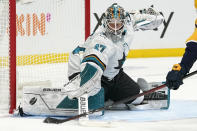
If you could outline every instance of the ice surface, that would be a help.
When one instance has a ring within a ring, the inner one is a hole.
[[[119,121],[138,122],[147,122],[169,120],[173,120],[189,118],[197,118],[197,99],[196,101],[194,100],[173,100],[172,99],[170,108],[167,110],[150,110],[132,111],[105,111],[105,115],[103,117],[97,118],[96,119],[104,121]]]
[[[118,131],[122,130],[127,131],[184,131],[188,130],[191,131],[197,131],[197,94],[196,96],[197,88],[197,75],[196,75],[184,80],[184,85],[181,86],[179,90],[175,91],[171,91],[171,102],[169,110],[161,110],[139,111],[106,111],[104,116],[100,117],[92,118],[90,122],[95,121],[110,122],[108,128],[104,127],[100,127],[100,125],[91,125],[91,127],[81,126],[78,123],[78,121],[72,121],[65,123],[57,125],[51,124],[46,124],[42,122],[45,119],[42,117],[29,117],[23,118],[0,115],[0,131],[36,131],[34,130],[43,131],[62,131],[64,130],[69,131],[80,130],[91,131],[95,130],[110,131],[108,130]],[[180,62],[181,57],[173,57],[171,58],[157,58],[135,59],[128,59],[125,63],[124,67],[124,71],[129,75],[135,80],[140,77],[145,79],[149,82],[155,82],[164,81],[168,71],[171,70],[173,64]],[[197,64],[195,64],[191,70],[192,71],[196,70]],[[67,74],[67,72],[64,73]]]

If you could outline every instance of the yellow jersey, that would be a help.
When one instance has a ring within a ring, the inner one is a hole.
[[[197,43],[197,17],[195,23],[195,28],[193,33],[186,41],[186,43],[190,41],[192,41],[196,43]],[[194,5],[197,13],[197,0],[194,0]]]
[[[186,43],[190,41],[193,41],[197,43],[197,20],[196,18],[195,25],[195,29],[193,33],[186,41]],[[197,1],[197,0],[194,0],[196,1]]]

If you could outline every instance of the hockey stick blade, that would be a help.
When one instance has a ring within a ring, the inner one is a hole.
[[[44,123],[50,123],[59,124],[64,122],[63,119],[59,119],[50,117],[47,117],[44,121]]]
[[[96,112],[97,112],[101,111],[105,109],[105,107],[103,107],[93,110],[90,111],[85,113],[70,117],[69,118],[61,119],[56,118],[48,117],[42,122],[46,123],[51,123],[58,124],[66,122],[72,120],[77,119],[84,116],[95,113]]]
[[[92,110],[91,110],[88,112],[74,116],[68,118],[62,119],[55,118],[49,117],[48,117],[42,122],[47,123],[51,123],[58,124],[63,123],[68,121],[77,119],[83,116],[95,113],[96,112],[102,111],[103,110],[108,109],[113,106],[116,105],[128,102],[129,101],[133,100],[137,98],[153,92],[155,91],[163,88],[167,86],[164,83],[163,85],[156,87],[152,89],[136,95],[131,97],[126,98],[122,100],[115,102],[113,104],[96,109]],[[193,74],[197,74],[197,71],[193,71],[195,72],[192,72],[186,75],[183,79],[185,79],[189,77],[195,75]]]

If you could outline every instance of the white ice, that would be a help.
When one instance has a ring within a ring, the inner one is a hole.
[[[24,118],[7,116],[0,116],[0,131],[47,131],[62,131],[64,130],[69,131],[80,130],[91,131],[95,130],[110,131],[108,130],[118,131],[122,130],[127,131],[184,131],[188,130],[191,131],[197,131],[197,94],[196,96],[197,88],[197,74],[191,77],[184,80],[184,84],[179,89],[175,91],[171,90],[171,104],[169,110],[155,111],[142,111],[134,112],[130,111],[130,113],[125,111],[119,112],[106,112],[104,116],[96,119],[98,121],[91,120],[89,123],[89,127],[79,125],[77,121],[72,121],[57,125],[53,124],[47,124],[43,123],[44,117],[28,117]],[[173,64],[179,63],[182,57],[172,57],[170,58],[161,58],[129,59],[125,62],[124,71],[135,80],[140,77],[145,79],[149,82],[157,82],[164,81],[168,71],[171,70]],[[196,63],[190,71],[194,71],[197,69],[197,65]],[[99,124],[99,121],[104,123],[104,126],[108,126],[103,128],[103,124]],[[112,118],[112,122],[108,121]]]

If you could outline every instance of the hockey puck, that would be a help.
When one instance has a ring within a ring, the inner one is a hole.
[[[36,103],[37,99],[36,97],[33,97],[29,102],[30,105],[34,105]]]

